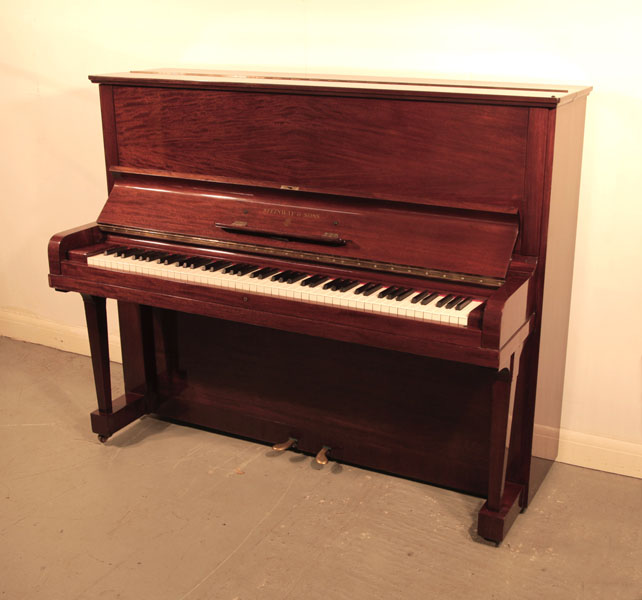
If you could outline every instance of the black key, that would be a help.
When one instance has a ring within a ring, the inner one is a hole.
[[[191,261],[196,257],[190,257],[188,256],[179,262],[179,266],[185,268],[189,267],[191,263]]]
[[[398,286],[391,286],[381,291],[378,295],[379,298],[384,298],[388,297],[389,294],[395,292],[398,288]]]
[[[197,257],[190,260],[187,265],[190,268],[195,269],[201,267],[206,264],[210,263],[210,259],[205,257]]]
[[[145,257],[145,261],[150,262],[155,261],[165,257],[168,254],[162,251],[153,251]]]
[[[463,296],[457,296],[452,300],[445,305],[445,309],[450,309],[457,305],[458,304],[463,300]]]
[[[223,269],[223,273],[230,274],[235,274],[237,269],[237,268],[241,267],[244,263],[235,263],[229,265]]]
[[[350,280],[344,285],[343,285],[339,291],[344,293],[349,291],[359,285],[359,281],[355,280]]]
[[[370,287],[376,285],[376,284],[369,282],[362,285],[354,291],[358,295],[364,292]]]
[[[398,287],[397,289],[391,292],[387,295],[387,298],[391,300],[396,299],[397,299],[400,294],[404,293],[407,289],[407,288],[402,287]]]
[[[135,248],[129,248],[121,253],[120,256],[124,258],[126,258],[132,256],[136,256],[139,251],[139,249]]]
[[[321,277],[312,283],[309,283],[308,286],[310,288],[314,288],[328,280],[330,278],[327,276],[319,276]]]
[[[395,297],[396,301],[401,301],[411,295],[414,291],[412,288],[407,288]]]
[[[294,270],[289,270],[282,273],[278,276],[278,281],[285,283],[287,283],[289,278],[295,276],[297,272]]]
[[[449,302],[454,298],[454,295],[450,294],[449,294],[440,299],[436,304],[436,306],[440,308]]]
[[[209,261],[200,268],[205,271],[209,270],[209,268],[215,266],[218,262],[219,264],[220,260],[211,260]],[[161,261],[159,262],[162,262],[162,258]]]
[[[267,267],[264,267],[254,272],[250,275],[251,278],[255,278],[263,274],[269,270],[271,268]]]
[[[123,246],[116,246],[118,247],[113,247],[105,249],[104,254],[107,255],[115,254],[118,256],[120,252],[127,250],[127,247]]]
[[[273,281],[279,281],[283,282],[284,281],[289,277],[292,272],[292,270],[285,270],[287,271],[282,271],[271,277],[272,282]]]
[[[136,260],[145,260],[147,256],[154,252],[151,250],[145,250],[147,251],[142,251],[135,255]]]
[[[258,265],[246,264],[243,268],[239,269],[236,274],[239,276],[243,276],[257,269],[258,269]]]
[[[330,290],[335,291],[339,291],[343,285],[345,285],[348,280],[344,278],[340,278],[333,281],[330,287]]]
[[[382,287],[382,284],[374,283],[370,283],[366,289],[362,292],[364,296],[369,295],[373,293]]]
[[[473,301],[471,297],[467,297],[458,304],[455,308],[455,310],[461,310]]]
[[[189,268],[191,263],[191,261],[196,257],[191,257],[188,256],[184,257],[179,261],[178,265],[183,268]]]
[[[307,286],[315,282],[323,276],[318,274],[317,275],[313,275],[309,277],[303,281],[301,283],[302,286]]]
[[[232,264],[230,261],[223,260],[219,260],[212,263],[210,263],[207,267],[207,271],[214,272],[218,271]]]
[[[375,292],[383,286],[382,284],[374,284],[368,289],[363,292],[362,293],[364,297],[369,296]]]
[[[421,300],[421,305],[425,306],[426,305],[430,304],[434,299],[438,297],[438,294],[435,292],[427,296]]]
[[[333,280],[332,280],[324,284],[323,289],[334,289],[334,285],[339,281],[342,279],[338,278]]]
[[[254,274],[251,275],[251,277],[255,276],[255,274],[258,279],[264,279],[278,272],[279,269],[275,268],[267,268],[263,273],[259,275],[258,273]]]
[[[307,277],[308,273],[298,272],[288,278],[287,281],[288,284],[292,284],[297,282]]]
[[[173,263],[179,262],[185,259],[186,257],[182,255],[178,254],[169,254],[171,255],[167,256],[163,262],[163,264],[168,265],[175,264]]]
[[[427,290],[418,294],[412,298],[411,302],[415,304],[424,299],[427,295],[431,293],[431,292]]]

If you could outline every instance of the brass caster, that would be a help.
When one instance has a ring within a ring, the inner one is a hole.
[[[272,449],[276,451],[281,452],[289,449],[295,447],[298,440],[295,438],[291,437],[286,441],[272,445]]]
[[[315,458],[316,462],[321,465],[323,465],[327,464],[329,459],[328,458],[327,453],[332,449],[328,446],[324,445],[322,449],[318,452]]]
[[[97,434],[99,435],[97,436],[99,441],[100,442],[104,444],[108,439],[108,436],[105,436],[101,434]]]

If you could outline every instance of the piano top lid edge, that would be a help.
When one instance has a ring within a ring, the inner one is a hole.
[[[288,91],[313,94],[378,95],[404,97],[411,99],[425,99],[471,101],[554,107],[590,93],[591,87],[574,85],[536,84],[504,82],[456,81],[436,79],[320,74],[183,69],[150,69],[146,70],[88,76],[92,82],[119,85],[133,85],[159,87],[176,87],[276,92]]]

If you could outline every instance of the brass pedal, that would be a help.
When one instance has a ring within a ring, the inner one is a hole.
[[[328,453],[331,449],[331,447],[327,446],[324,445],[320,451],[316,455],[315,459],[318,464],[323,465],[327,464],[329,459],[327,455]]]
[[[298,440],[295,438],[291,437],[286,441],[272,445],[272,449],[276,451],[281,452],[289,449],[295,447]]]

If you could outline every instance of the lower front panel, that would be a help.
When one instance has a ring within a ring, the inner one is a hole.
[[[330,459],[360,465],[480,495],[486,495],[488,470],[491,370],[473,366],[362,346],[170,311],[154,309],[159,401],[156,412],[159,416],[271,443],[297,438],[300,451],[314,454],[324,446],[330,446]]]

